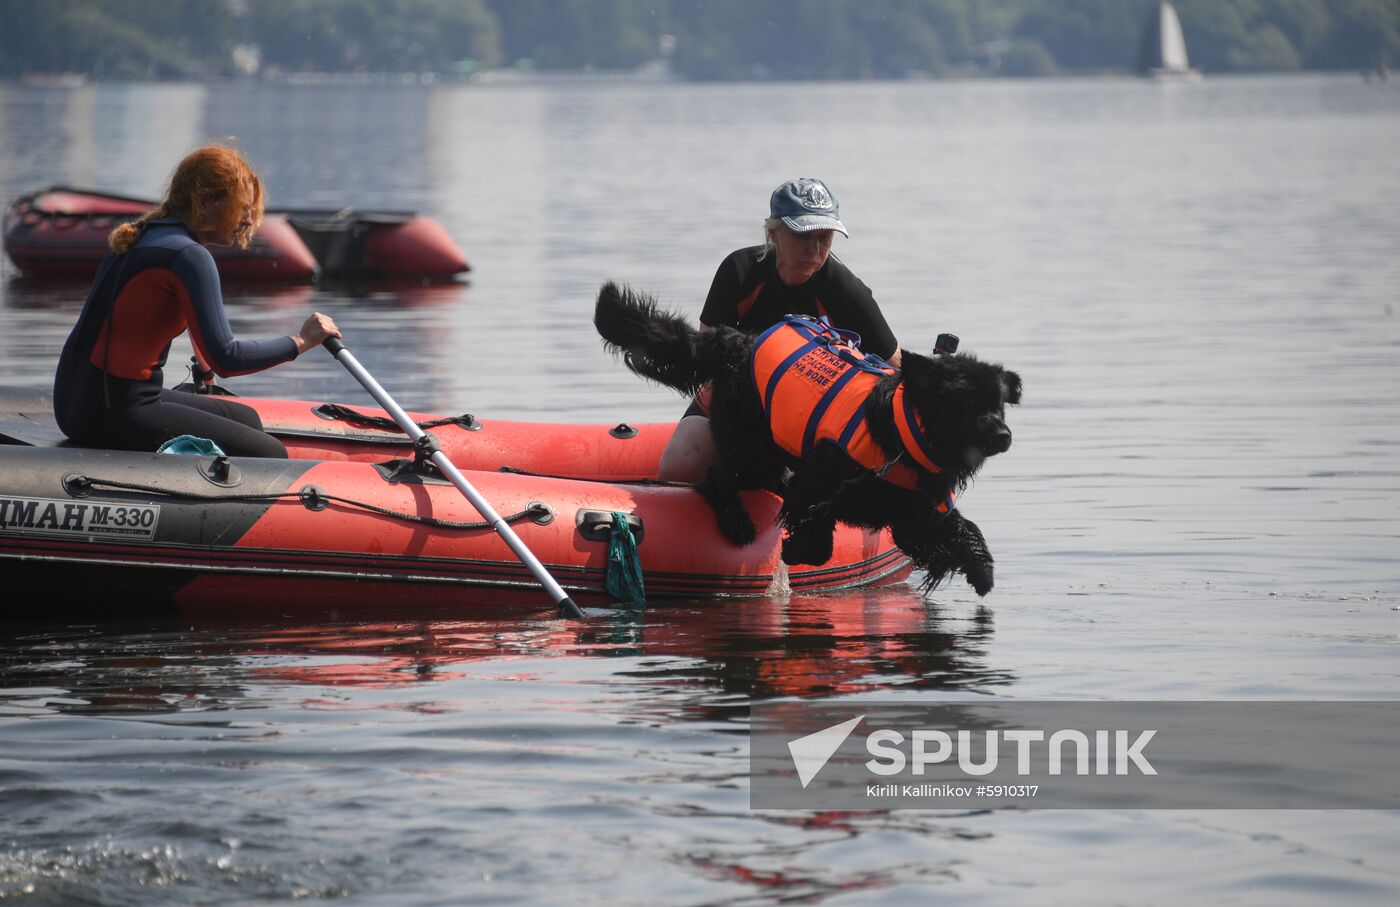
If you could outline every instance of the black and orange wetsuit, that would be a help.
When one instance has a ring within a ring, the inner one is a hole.
[[[785,315],[794,314],[828,318],[833,325],[860,334],[862,349],[883,358],[891,358],[899,347],[869,288],[833,255],[829,255],[825,265],[803,284],[793,286],[783,283],[777,272],[776,252],[771,251],[760,260],[765,247],[760,245],[737,250],[726,257],[717,270],[700,317],[701,324],[712,326],[726,325],[756,333],[778,324]],[[705,393],[686,411],[686,415],[706,415]]]
[[[285,447],[261,430],[261,423],[253,409],[224,399],[163,389],[163,370],[173,338],[189,329],[195,349],[217,374],[225,377],[259,371],[297,357],[297,347],[291,336],[261,341],[235,340],[224,310],[218,274],[212,256],[182,222],[173,217],[152,220],[132,248],[124,254],[109,253],[95,279],[80,316],[63,349],[55,379],[54,404],[58,425],[69,438],[87,446],[152,451],[174,436],[189,434],[214,440],[226,453],[247,456],[286,457]]]
[[[759,261],[764,245],[734,251],[719,265],[700,318],[708,326],[728,325],[752,332],[759,332],[777,323],[787,314],[801,314],[815,318],[825,316],[837,327],[853,331],[860,335],[862,350],[886,359],[892,357],[897,349],[896,340],[868,287],[832,254],[823,266],[803,284],[792,286],[783,283],[777,273],[776,253],[771,252]]]

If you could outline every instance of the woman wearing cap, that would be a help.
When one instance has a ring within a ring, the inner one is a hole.
[[[226,454],[286,458],[285,446],[264,431],[256,411],[227,399],[163,389],[163,369],[172,339],[188,329],[196,352],[221,376],[251,373],[282,363],[340,333],[330,318],[314,312],[296,335],[261,341],[236,340],[225,315],[218,272],[207,244],[245,247],[263,215],[263,192],[260,180],[244,158],[232,148],[213,144],[194,151],[178,164],[163,202],[134,222],[117,227],[109,237],[110,251],[97,274],[78,321],[65,344],[55,378],[54,409],[59,426],[67,436],[86,446],[153,451],[173,437],[189,434],[214,441]]]
[[[868,287],[830,252],[836,231],[847,237],[835,196],[820,180],[804,178],[786,182],[771,193],[769,218],[764,222],[765,244],[734,251],[719,265],[700,318],[703,327],[726,325],[753,332],[763,331],[791,313],[828,317],[833,325],[860,334],[862,351],[880,356],[896,366],[901,361],[898,345]],[[697,482],[717,456],[707,416],[707,392],[703,390],[686,412],[661,457],[658,476],[666,481]]]

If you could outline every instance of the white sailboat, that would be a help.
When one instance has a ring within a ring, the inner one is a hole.
[[[1201,78],[1200,70],[1191,67],[1179,18],[1172,4],[1164,0],[1149,18],[1143,36],[1139,54],[1138,69],[1144,75],[1161,80],[1193,81]]]

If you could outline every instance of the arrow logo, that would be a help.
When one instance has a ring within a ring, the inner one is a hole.
[[[863,715],[788,742],[788,748],[804,790],[808,785],[840,747],[865,716]]]

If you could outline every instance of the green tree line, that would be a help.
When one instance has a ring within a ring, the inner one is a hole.
[[[1134,67],[1140,36],[1157,0],[0,0],[0,79],[35,73],[77,73],[100,79],[224,78],[242,73],[406,72],[460,75],[486,69],[627,71],[662,57],[679,78],[703,80],[893,78],[984,73],[1011,75],[1129,71]],[[1177,0],[1178,11],[1193,64],[1209,72],[1289,71],[1303,69],[1368,70],[1400,61],[1400,0]]]

